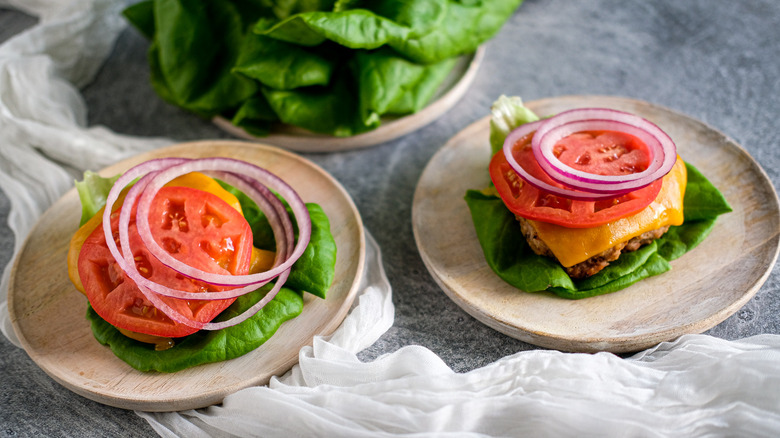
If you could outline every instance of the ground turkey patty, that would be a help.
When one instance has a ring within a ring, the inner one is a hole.
[[[609,265],[609,263],[617,259],[623,251],[629,252],[637,250],[642,246],[648,244],[662,236],[670,227],[667,226],[646,232],[625,242],[616,245],[582,262],[569,267],[563,267],[571,278],[580,279],[589,277],[597,273]],[[517,216],[516,217],[520,224],[522,232],[532,250],[537,254],[554,258],[556,257],[549,248],[538,236],[534,228],[527,219]]]

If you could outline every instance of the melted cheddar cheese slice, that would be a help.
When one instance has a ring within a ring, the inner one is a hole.
[[[597,227],[584,229],[570,228],[544,222],[529,220],[540,238],[548,247],[564,267],[569,267],[582,262],[618,244],[629,240],[646,232],[670,225],[681,225],[683,221],[683,201],[687,180],[687,171],[684,163],[679,157],[671,171],[663,177],[663,185],[656,199],[647,207],[640,212]]]

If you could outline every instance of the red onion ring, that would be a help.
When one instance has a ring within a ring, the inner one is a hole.
[[[217,292],[210,292],[206,295],[202,292],[191,292],[174,289],[152,281],[141,275],[136,270],[132,254],[128,252],[123,255],[124,262],[119,265],[139,287],[143,287],[158,294],[180,299],[206,299],[210,300],[223,299],[232,299],[250,292],[272,280],[275,276],[265,281],[243,284],[243,287]],[[157,173],[153,172],[144,177],[135,184],[126,195],[125,204],[129,208],[122,208],[120,215],[119,230],[120,244],[125,248],[129,248],[129,240],[128,225],[131,219],[131,206],[135,204],[141,193],[148,189],[148,183]],[[287,259],[287,242],[293,241],[292,232],[292,226],[287,216],[286,219],[290,233],[279,233],[279,225],[280,219],[275,210],[262,210],[273,214],[267,214],[274,232],[274,236],[280,248],[275,259],[274,267],[278,266],[281,253]],[[214,283],[194,275],[183,272],[161,260],[148,244],[144,236],[148,236],[159,249],[163,251],[151,236],[151,231],[148,227],[148,213],[145,214],[147,230],[142,232],[139,225],[140,211],[136,211],[136,225],[139,229],[139,234],[150,253],[168,267],[188,277],[214,285],[224,286],[224,284]],[[261,208],[269,203],[262,198],[255,198]],[[274,197],[278,204],[282,204]]]
[[[586,201],[593,201],[603,199],[614,198],[613,194],[600,194],[573,190],[565,187],[555,186],[537,178],[531,174],[518,163],[513,154],[512,150],[515,144],[524,137],[532,134],[547,120],[540,120],[534,122],[523,124],[509,133],[504,142],[503,148],[503,152],[507,161],[512,169],[526,182],[539,189],[560,197]]]
[[[306,206],[294,190],[286,183],[266,170],[242,161],[226,158],[205,158],[169,167],[153,176],[138,201],[136,222],[141,237],[150,253],[166,265],[186,276],[212,284],[228,286],[242,286],[263,283],[287,270],[302,254],[309,242],[311,226]],[[152,237],[148,219],[149,212],[152,201],[157,192],[169,181],[181,175],[195,171],[203,172],[208,170],[229,172],[253,178],[274,190],[288,202],[299,226],[299,238],[294,250],[288,259],[278,266],[263,273],[244,275],[229,275],[209,273],[190,266],[176,259],[158,245]]]
[[[259,301],[247,310],[236,316],[227,320],[216,323],[208,322],[204,323],[190,319],[173,309],[166,303],[158,297],[159,295],[143,287],[138,286],[140,291],[148,298],[153,305],[173,320],[179,323],[201,330],[218,330],[238,324],[248,319],[254,315],[259,311],[275,297],[289,276],[290,270],[286,270],[278,278],[272,289]]]
[[[149,161],[131,168],[118,179],[108,195],[103,220],[103,230],[106,236],[107,245],[118,265],[137,285],[146,298],[156,307],[174,321],[199,329],[215,330],[240,323],[256,313],[275,296],[289,275],[291,267],[301,255],[309,243],[311,231],[311,223],[307,208],[296,192],[282,180],[266,170],[242,161],[224,158],[207,158],[195,160],[176,158],[166,158]],[[192,267],[174,258],[160,247],[152,236],[148,220],[150,206],[157,192],[168,182],[176,177],[194,171],[202,171],[215,174],[244,193],[254,201],[266,216],[272,228],[277,245],[277,252],[273,267],[267,272],[245,275],[226,275],[209,273]],[[148,280],[137,271],[131,251],[120,251],[116,244],[110,223],[112,208],[122,190],[135,179],[139,179],[129,190],[119,214],[119,240],[122,248],[130,248],[128,232],[132,209],[137,199],[136,222],[140,237],[150,253],[164,264],[185,276],[215,285],[239,287],[221,292],[192,292],[177,290]],[[171,308],[158,295],[162,295],[180,299],[199,299],[203,300],[230,299],[249,293],[273,280],[277,280],[273,288],[257,303],[240,315],[219,323],[204,323],[190,319]],[[275,191],[288,202],[298,225],[299,235],[295,247],[291,249],[294,236],[292,223],[284,206],[271,190]]]
[[[538,129],[532,140],[532,148],[539,165],[553,180],[573,189],[595,193],[618,195],[639,189],[666,175],[672,168],[676,160],[676,146],[670,137],[656,125],[636,115],[616,110],[600,108],[584,108],[566,111],[546,120]],[[645,171],[624,175],[601,175],[589,173],[569,166],[560,161],[552,151],[558,141],[574,133],[590,130],[610,130],[628,133],[637,137],[647,145],[651,154],[651,163]]]
[[[635,115],[614,110],[598,108],[587,108],[566,111],[547,119],[521,125],[511,132],[504,141],[503,152],[510,166],[523,180],[539,189],[564,198],[587,201],[608,199],[637,190],[650,184],[668,173],[676,161],[676,146],[669,136],[654,124]],[[575,169],[561,162],[553,153],[553,148],[558,141],[571,134],[589,130],[611,130],[623,132],[636,136],[649,147],[651,155],[651,164],[641,172],[625,175],[598,175]],[[550,184],[535,177],[518,164],[512,153],[512,149],[517,141],[533,133],[531,145],[535,157],[542,170],[554,181],[562,185],[562,187]]]

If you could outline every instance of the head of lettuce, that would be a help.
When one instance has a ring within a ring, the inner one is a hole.
[[[347,0],[225,1],[143,0],[126,9],[123,14],[150,42],[148,57],[152,88],[167,102],[204,117],[221,116],[254,135],[265,135],[279,122],[318,133],[336,136],[351,136],[378,128],[383,116],[398,116],[418,112],[432,99],[455,67],[459,57],[473,52],[496,33],[521,4],[521,0],[379,0],[363,1]]]

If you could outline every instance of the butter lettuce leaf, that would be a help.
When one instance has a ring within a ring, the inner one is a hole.
[[[80,226],[82,226],[100,210],[105,206],[107,197],[114,183],[120,177],[118,175],[108,178],[104,178],[97,173],[90,171],[86,171],[83,175],[83,180],[74,182],[79,197],[82,208],[82,215],[80,221]]]
[[[358,116],[358,101],[352,97],[357,93],[351,73],[346,65],[341,65],[330,84],[322,87],[310,87],[292,90],[281,90],[263,87],[262,92],[269,105],[283,123],[301,127],[314,132],[343,137],[350,136],[365,132],[378,127],[381,123],[378,119],[367,124]]]
[[[448,59],[435,64],[423,65],[412,63],[387,48],[371,51],[357,51],[342,63],[333,73],[329,84],[284,90],[279,88],[263,87],[262,94],[268,105],[283,123],[302,127],[314,132],[344,137],[359,134],[377,128],[382,122],[381,117],[387,115],[403,115],[419,111],[432,99],[441,83],[455,66],[456,59]],[[255,119],[244,117],[243,123]]]
[[[537,256],[527,244],[514,215],[507,209],[499,197],[492,195],[487,195],[475,190],[468,190],[465,199],[471,213],[473,223],[487,263],[496,274],[508,283],[525,291],[541,291],[553,287],[573,288],[575,284],[555,260],[545,257]]]
[[[408,58],[421,63],[432,63],[451,57],[473,52],[484,42],[493,37],[512,14],[521,4],[523,0],[483,0],[479,2],[450,2],[444,21],[445,25],[435,27],[432,31],[424,35],[411,38],[397,44],[391,44],[391,47]]]
[[[690,166],[688,167],[688,183],[686,190],[684,201],[685,205],[691,207],[690,211],[685,210],[685,220],[705,220],[713,218],[725,213],[732,211],[730,206],[720,191],[714,188],[698,170]]]
[[[236,62],[246,32],[240,12],[231,2],[208,2],[177,0],[155,0],[153,5],[154,21],[154,35],[147,55],[150,68],[153,88],[166,101],[205,117],[210,117],[238,106],[258,90],[254,81],[231,72],[232,67]],[[145,33],[152,28],[144,24],[141,31]]]
[[[364,125],[371,126],[384,114],[404,114],[419,111],[434,95],[439,85],[454,67],[456,62],[456,58],[446,59],[436,64],[426,65],[416,64],[401,57],[393,51],[386,48],[373,51],[358,51],[355,56],[356,75],[359,88],[359,112]]]
[[[364,8],[335,11],[321,11],[296,14],[269,28],[264,26],[258,27],[255,31],[270,37],[305,46],[316,46],[328,40],[353,49],[374,49],[387,45],[405,57],[413,61],[426,64],[439,62],[445,59],[472,52],[481,44],[493,36],[520,5],[523,0],[485,0],[478,2],[466,2],[435,0],[377,0],[379,1],[360,3]]]
[[[248,0],[268,4],[273,13],[273,16],[281,20],[289,17],[298,13],[336,9],[340,9],[339,3],[344,3],[344,0],[258,0]],[[364,0],[352,0],[352,2],[359,1]]]
[[[299,315],[303,308],[303,299],[300,293],[283,287],[274,298],[257,313],[242,323],[216,331],[200,331],[181,339],[176,340],[176,345],[168,350],[156,351],[153,344],[144,343],[129,338],[120,333],[118,329],[105,321],[90,307],[87,312],[87,318],[91,323],[94,336],[100,343],[108,346],[116,356],[137,370],[144,371],[174,372],[202,364],[222,361],[239,357],[255,349],[267,341],[278,329],[282,323]],[[272,286],[268,285],[257,291],[240,297],[217,317],[217,321],[226,320],[241,313],[262,298]]]
[[[260,35],[250,34],[245,38],[235,66],[232,71],[238,73],[255,80],[266,86],[281,90],[286,90],[315,85],[327,85],[330,81],[335,61],[319,55],[315,52],[297,45],[288,43]]]
[[[343,7],[336,11],[314,11],[295,14],[271,27],[260,24],[254,31],[272,38],[304,46],[317,46],[328,40],[352,49],[375,49],[386,44],[399,45],[410,38],[422,36],[430,32],[436,27],[441,25],[449,5],[446,0],[378,0],[361,4],[365,8],[354,8],[350,9]]]
[[[143,34],[146,38],[151,39],[154,37],[155,30],[154,17],[154,4],[153,0],[145,0],[132,5],[125,9],[122,13],[125,18]]]
[[[244,129],[250,134],[258,136],[264,136],[269,134],[274,123],[279,121],[278,117],[262,94],[259,94],[244,101],[231,120],[233,124]]]
[[[508,97],[502,94],[491,106],[490,133],[491,156],[503,148],[504,141],[511,131],[521,125],[536,121],[540,118],[529,109],[525,107],[521,98],[517,96]]]

